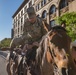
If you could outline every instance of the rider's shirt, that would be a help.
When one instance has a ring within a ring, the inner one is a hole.
[[[37,17],[37,21],[34,23],[33,24],[31,23],[27,20],[24,25],[24,31],[23,36],[26,44],[27,43],[32,42],[40,40],[43,35],[46,34],[46,30],[44,29],[42,21],[38,18]],[[25,37],[24,38],[24,36],[25,36]]]

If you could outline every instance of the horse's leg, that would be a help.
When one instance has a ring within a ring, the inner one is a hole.
[[[13,74],[16,75],[17,75],[18,67],[18,60],[16,60],[13,65]]]
[[[19,66],[18,64],[18,75],[23,75],[23,71],[22,73],[23,69],[22,66],[23,68],[22,61],[21,59]]]
[[[16,75],[17,69],[17,68],[16,64],[13,64],[13,75]]]
[[[11,72],[11,75],[14,75],[13,69],[13,65],[15,64],[12,63],[10,68]]]
[[[10,63],[8,62],[6,66],[6,70],[8,74],[9,75],[11,75],[10,67]]]
[[[23,66],[23,75],[27,75],[27,65],[25,63]]]

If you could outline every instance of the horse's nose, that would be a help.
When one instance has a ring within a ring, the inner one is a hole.
[[[68,75],[68,69],[64,68],[62,68],[62,75]]]

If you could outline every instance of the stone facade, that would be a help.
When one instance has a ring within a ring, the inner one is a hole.
[[[13,26],[14,36],[12,37],[17,37],[21,36],[23,32],[24,22],[27,17],[28,17],[26,11],[27,8],[31,6],[33,6],[35,8],[37,16],[39,16],[45,19],[46,21],[47,19],[47,23],[51,26],[54,26],[55,24],[55,18],[58,16],[60,16],[66,13],[67,12],[69,12],[76,11],[76,6],[75,8],[76,0],[24,0],[24,1],[20,6],[16,12],[14,13],[13,18]]]

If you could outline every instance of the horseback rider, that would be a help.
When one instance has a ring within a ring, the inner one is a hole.
[[[30,58],[28,58],[29,60],[32,59],[34,60],[36,52],[36,49],[39,45],[39,43],[43,35],[45,35],[47,33],[48,29],[49,28],[46,28],[50,26],[44,22],[42,18],[38,17],[37,17],[35,12],[34,7],[30,7],[27,9],[28,19],[25,20],[23,32],[22,36],[18,38],[13,38],[13,41],[12,39],[10,46],[12,50],[14,48],[18,45],[23,45],[22,53],[26,53],[26,56]]]

